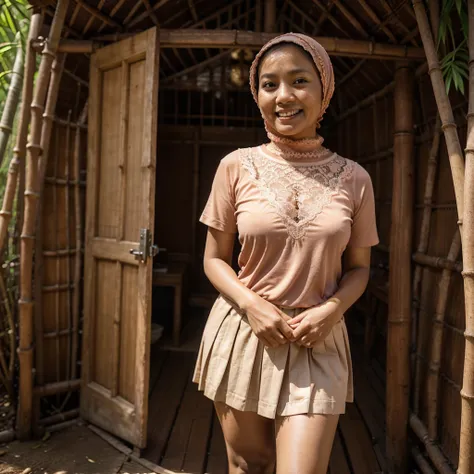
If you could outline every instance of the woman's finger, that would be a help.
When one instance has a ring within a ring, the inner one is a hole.
[[[304,313],[302,313],[286,322],[290,325],[299,324],[304,318]]]
[[[284,321],[281,320],[278,326],[279,333],[287,340],[293,341],[294,339],[294,332],[292,328]]]
[[[307,324],[305,324],[301,323],[293,332],[293,333],[295,340],[301,339],[305,334],[309,332],[310,328]]]

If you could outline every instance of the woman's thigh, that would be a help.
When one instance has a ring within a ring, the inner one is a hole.
[[[275,441],[274,420],[263,417],[253,412],[245,412],[234,409],[220,402],[215,402],[214,404],[224,435],[229,463],[229,474],[238,473],[265,474],[269,474],[273,473],[275,461]]]
[[[326,474],[333,442],[338,423],[339,415],[304,414],[285,417],[278,417],[276,421],[276,442],[277,474]]]

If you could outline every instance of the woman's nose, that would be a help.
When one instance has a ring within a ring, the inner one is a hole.
[[[279,88],[278,91],[277,98],[277,102],[288,102],[293,100],[294,98],[293,89],[289,84],[281,83]]]

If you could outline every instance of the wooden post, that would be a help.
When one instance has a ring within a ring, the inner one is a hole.
[[[395,112],[394,131],[393,183],[392,206],[392,218],[390,248],[389,305],[387,345],[387,384],[386,407],[387,429],[387,454],[394,473],[405,473],[407,461],[407,429],[409,406],[409,358],[411,307],[411,259],[413,219],[414,169],[413,163],[414,147],[413,109],[414,71],[407,62],[399,62],[397,66],[395,77],[394,104]]]
[[[269,33],[275,32],[276,26],[276,4],[275,0],[265,0],[264,17],[264,32]]]

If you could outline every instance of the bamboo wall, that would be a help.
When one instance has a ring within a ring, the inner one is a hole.
[[[452,273],[443,269],[457,232],[457,217],[452,177],[443,137],[437,154],[432,152],[433,139],[438,130],[436,120],[437,109],[428,75],[423,75],[418,79],[415,109],[416,146],[415,157],[415,227],[412,246],[413,252],[413,284],[416,278],[421,277],[420,286],[413,289],[413,314],[414,322],[412,330],[410,407],[411,413],[416,414],[427,428],[429,436],[440,444],[442,451],[454,467],[458,461],[461,403],[460,394],[464,353],[464,299],[460,255],[455,256]],[[357,107],[330,128],[329,145],[343,155],[355,159],[363,165],[371,175],[374,187],[380,244],[373,249],[371,279],[367,293],[358,304],[360,321],[365,328],[365,351],[369,357],[371,369],[385,383],[386,341],[388,306],[388,283],[393,161],[393,90],[388,88],[383,95],[375,95],[362,107]],[[460,128],[460,139],[465,141],[467,104],[464,98],[453,95],[452,100],[456,108],[455,119]],[[423,213],[431,216],[426,252],[419,252],[422,235]],[[432,200],[425,192],[429,165],[436,168]],[[443,279],[449,282],[445,312],[441,311],[443,291],[440,285]],[[439,391],[433,390],[439,380]],[[411,437],[415,443],[417,438],[412,432]]]
[[[87,87],[64,74],[61,81],[60,93],[52,126],[50,146],[46,159],[46,168],[43,193],[40,201],[34,271],[35,305],[34,313],[35,341],[35,382],[34,423],[48,424],[57,423],[77,414],[78,394],[74,392],[79,388],[80,372],[80,343],[82,323],[82,308],[85,196],[87,159],[87,127],[85,123],[86,114],[84,109],[87,99]]]

